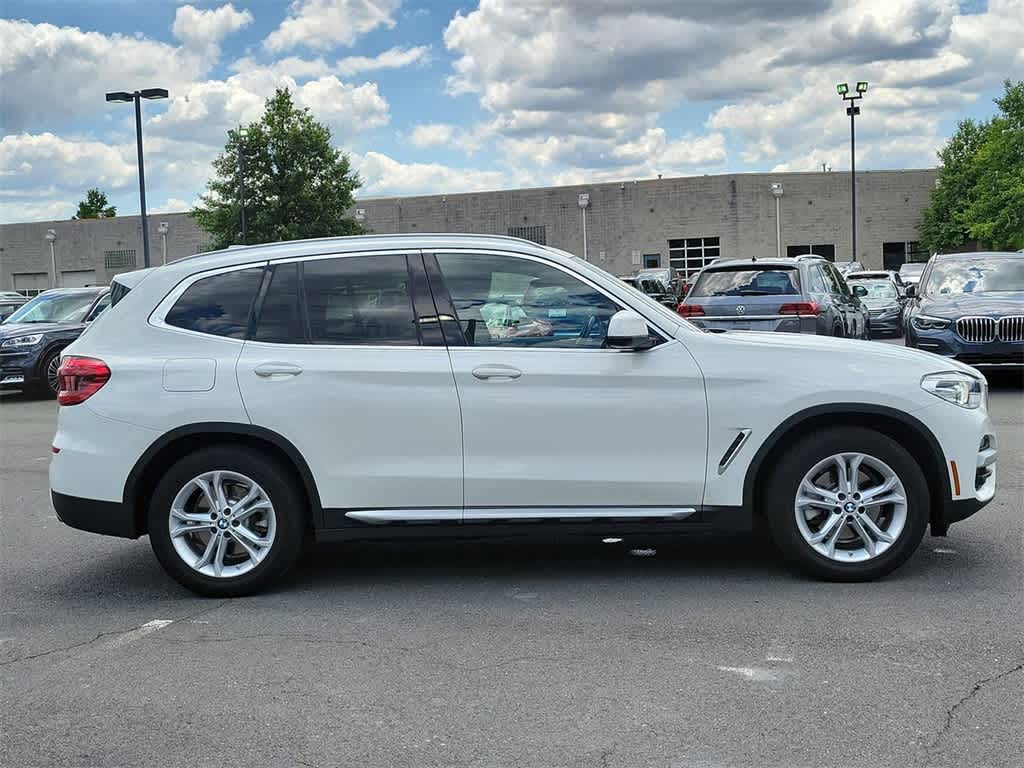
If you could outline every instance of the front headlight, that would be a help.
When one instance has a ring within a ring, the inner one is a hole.
[[[937,330],[947,328],[950,324],[950,320],[920,314],[913,317],[912,322],[915,329],[920,330]]]
[[[963,408],[976,409],[987,401],[987,384],[983,379],[979,379],[961,372],[944,372],[924,376],[921,381],[922,388],[928,392]]]
[[[28,335],[15,337],[0,342],[0,348],[8,349],[13,348],[25,348],[37,345],[42,340],[43,334]]]

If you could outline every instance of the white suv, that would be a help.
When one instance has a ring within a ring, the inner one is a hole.
[[[593,535],[747,529],[764,520],[785,557],[811,575],[838,580],[865,580],[883,576],[910,557],[930,523],[934,535],[979,509],[994,496],[996,451],[984,379],[969,366],[925,353],[867,342],[797,335],[705,332],[598,268],[563,252],[512,238],[456,235],[401,235],[327,239],[240,248],[190,258],[117,279],[114,306],[64,353],[50,480],[54,507],[64,523],[89,531],[132,538],[148,534],[157,557],[171,576],[193,590],[210,595],[239,595],[272,584],[296,561],[306,535],[320,540],[558,532]]]

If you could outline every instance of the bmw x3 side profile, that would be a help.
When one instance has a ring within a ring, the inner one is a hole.
[[[113,305],[63,354],[50,479],[53,506],[66,525],[129,539],[145,535],[169,576],[202,595],[234,596],[275,585],[298,558],[303,541],[554,533],[597,536],[747,530],[763,521],[788,562],[815,577],[856,582],[881,577],[908,560],[927,530],[938,536],[994,498],[997,440],[987,412],[986,382],[972,367],[919,351],[812,335],[704,331],[611,275],[568,253],[513,238],[467,235],[397,235],[323,239],[239,248],[182,259],[113,284]],[[650,404],[656,403],[662,420],[651,427]]]

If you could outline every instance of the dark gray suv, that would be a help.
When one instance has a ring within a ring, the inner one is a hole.
[[[680,315],[709,330],[751,330],[817,334],[869,339],[869,319],[867,309],[860,300],[863,289],[851,289],[833,264],[819,257],[740,259],[720,261],[703,269],[686,298],[677,308]]]

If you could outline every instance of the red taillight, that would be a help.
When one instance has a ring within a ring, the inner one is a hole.
[[[704,308],[698,304],[690,304],[682,303],[677,306],[677,313],[686,318],[705,315]]]
[[[85,401],[103,387],[110,377],[110,368],[102,361],[95,358],[68,356],[63,358],[58,372],[59,378],[59,384],[58,403],[63,406],[79,404]]]
[[[817,303],[813,302],[800,302],[786,303],[781,306],[778,312],[781,315],[818,315],[820,312],[820,307]]]

